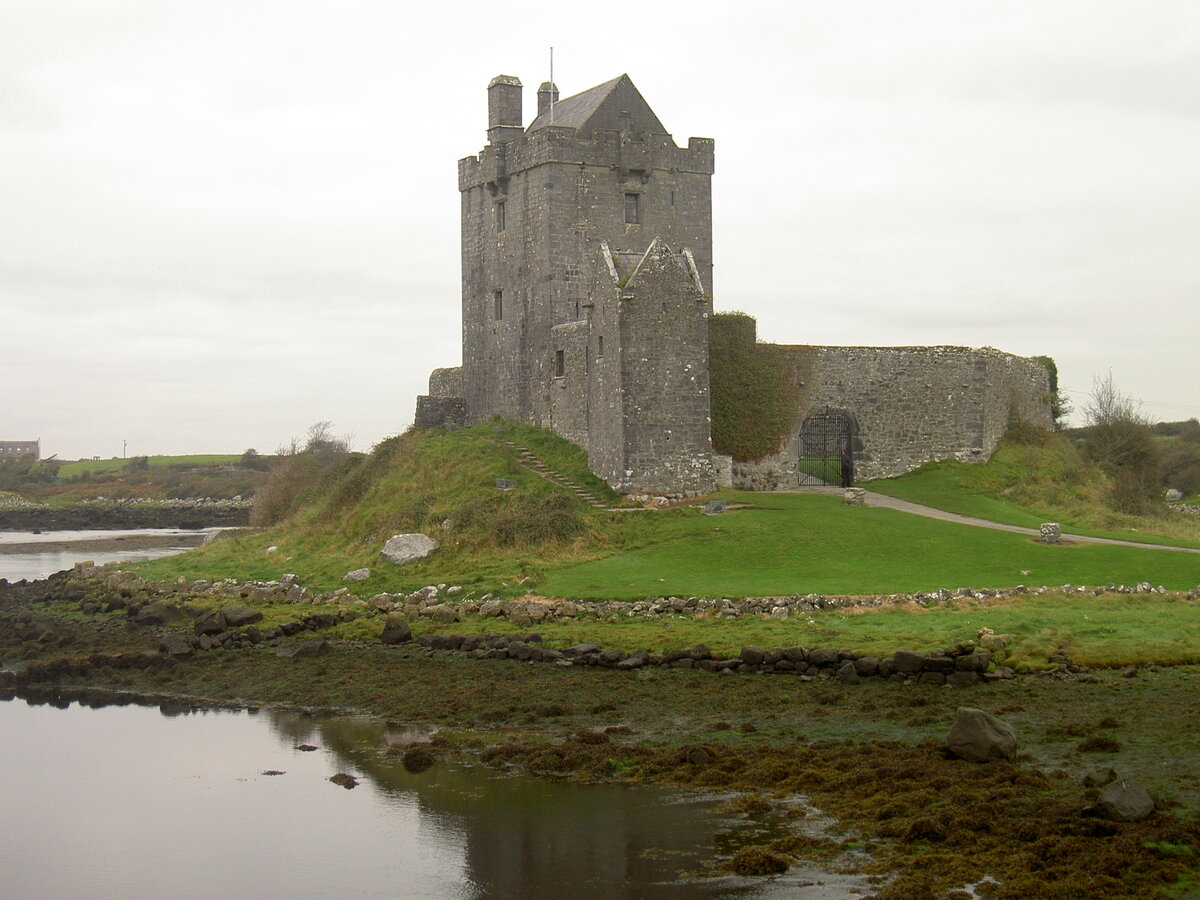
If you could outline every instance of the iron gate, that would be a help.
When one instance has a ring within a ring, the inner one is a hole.
[[[799,432],[797,470],[800,485],[840,485],[842,477],[842,454],[844,450],[853,450],[853,431],[851,418],[847,414],[835,411],[827,410],[806,418],[802,424]]]

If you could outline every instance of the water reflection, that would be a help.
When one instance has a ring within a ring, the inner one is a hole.
[[[731,825],[713,814],[715,802],[613,785],[569,785],[442,763],[419,775],[409,773],[387,747],[422,737],[422,732],[365,719],[320,719],[287,712],[205,711],[186,704],[156,708],[105,703],[96,695],[64,711],[65,698],[48,692],[27,702],[0,702],[0,769],[9,775],[0,782],[0,857],[4,862],[7,895],[33,898],[70,896],[111,897],[173,896],[514,898],[559,896],[655,898],[737,896],[751,884],[679,880],[679,871],[696,869]],[[365,777],[361,788],[341,791],[326,779],[339,770]],[[317,753],[296,750],[302,742],[319,746]]]

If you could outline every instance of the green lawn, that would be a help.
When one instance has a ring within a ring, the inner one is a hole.
[[[627,599],[662,595],[763,596],[814,593],[861,594],[925,591],[941,588],[1079,584],[1094,585],[1148,581],[1175,589],[1189,589],[1200,584],[1200,554],[1088,544],[1045,546],[1020,535],[937,521],[886,509],[846,506],[839,497],[816,495],[728,493],[730,500],[754,505],[717,517],[693,516],[664,522],[664,541],[589,562],[552,569],[536,583],[538,592],[554,596]]]

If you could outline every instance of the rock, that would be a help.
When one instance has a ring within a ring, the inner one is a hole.
[[[320,638],[297,644],[293,644],[279,649],[275,655],[284,658],[304,658],[315,657],[332,651],[332,646],[327,640]]]
[[[870,677],[878,674],[880,662],[876,657],[865,656],[854,661],[854,666],[859,676]]]
[[[331,782],[349,790],[358,786],[359,782],[356,777],[347,773],[338,773],[327,779]]]
[[[1048,544],[1059,544],[1061,537],[1061,527],[1059,523],[1042,523],[1039,529],[1041,542]]]
[[[1015,729],[1009,724],[1000,720],[981,710],[972,708],[959,708],[957,717],[946,738],[946,748],[956,756],[971,761],[984,762],[996,759],[1011,759],[1015,754],[1018,742]]]
[[[343,581],[355,582],[365,580],[370,577],[370,568],[362,567],[350,571],[343,577]]]
[[[1179,502],[1183,497],[1182,492],[1175,488],[1168,488],[1165,493],[1165,498],[1168,503],[1175,502]]]
[[[317,746],[309,744],[300,744],[295,746],[294,750],[295,749],[302,752],[312,752],[317,750],[319,748]]]
[[[696,747],[689,750],[686,755],[689,763],[696,766],[708,764],[711,760],[711,755],[708,750],[702,747]]]
[[[1155,804],[1144,786],[1135,781],[1124,779],[1107,784],[1101,791],[1096,806],[1096,811],[1107,818],[1119,821],[1138,821],[1146,818],[1154,812]]]
[[[456,622],[460,620],[460,608],[455,604],[445,603],[426,607],[424,614],[435,621],[443,624]]]
[[[162,638],[159,644],[159,652],[165,655],[176,657],[189,657],[194,654],[195,649],[190,641],[181,634],[169,634]]]
[[[726,504],[724,500],[714,500],[706,503],[703,508],[706,515],[718,515],[723,514],[726,510]]]
[[[380,639],[383,644],[398,644],[412,641],[412,633],[411,628],[403,614],[397,613],[391,613],[386,618],[383,632]]]
[[[744,663],[754,666],[761,665],[765,658],[766,652],[763,648],[751,646],[741,648],[740,658]]]
[[[395,534],[385,544],[381,552],[382,556],[388,561],[398,565],[425,558],[432,554],[440,546],[437,541],[421,533]]]
[[[991,653],[977,651],[967,655],[956,657],[954,666],[959,672],[980,673],[986,671],[991,662]]]
[[[175,604],[164,601],[160,601],[145,606],[132,617],[134,622],[140,625],[155,626],[168,625],[184,619],[184,612]]]
[[[211,609],[196,619],[194,625],[194,631],[197,635],[210,634],[217,634],[226,630],[226,620],[223,613],[220,609]]]
[[[238,627],[255,623],[263,620],[263,613],[259,610],[244,606],[223,606],[220,611],[228,627]]]
[[[928,658],[924,654],[903,650],[896,652],[892,658],[892,665],[893,671],[902,674],[914,674],[920,671]]]
[[[866,492],[864,488],[851,487],[845,489],[844,496],[844,501],[846,505],[865,505],[865,496]]]
[[[1125,678],[1135,678],[1138,674],[1137,666],[1131,665],[1124,668],[1121,675]]]
[[[837,650],[826,648],[817,648],[807,651],[807,661],[809,665],[821,667],[827,667],[835,665],[839,659],[839,655]]]
[[[859,682],[860,678],[853,661],[846,661],[837,671],[836,676],[840,682],[851,684]]]
[[[519,484],[514,480],[506,478],[496,478],[495,481],[497,489],[504,491],[515,489]]]

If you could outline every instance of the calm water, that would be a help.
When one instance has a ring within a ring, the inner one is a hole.
[[[187,530],[169,529],[139,529],[135,530],[94,531],[0,532],[0,576],[10,581],[43,578],[57,571],[71,568],[75,562],[89,560],[99,565],[111,562],[143,561],[177,553],[196,546],[198,536],[222,529]],[[119,548],[99,550],[74,547],[59,547],[8,553],[4,548],[13,545],[47,544],[56,542],[127,541],[134,543],[142,536],[179,537],[179,543],[146,549]]]
[[[693,870],[747,823],[724,818],[717,800],[614,785],[568,785],[444,763],[416,776],[383,752],[389,744],[417,739],[419,733],[371,720],[308,718],[297,713],[165,710],[140,706],[31,705],[20,699],[0,702],[0,850],[5,898],[402,897],[406,898],[685,897],[772,896],[770,886],[746,880],[688,880],[679,872]],[[337,771],[360,776],[361,786],[349,791],[326,780]],[[827,896],[798,891],[794,884],[782,896]],[[294,749],[300,743],[316,744],[315,753]]]

